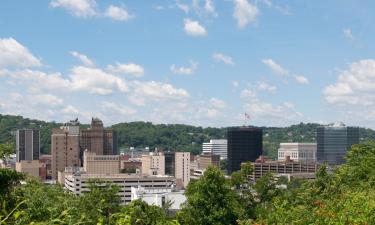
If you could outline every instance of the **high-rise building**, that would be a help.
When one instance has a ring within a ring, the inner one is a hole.
[[[177,185],[180,186],[187,187],[188,184],[190,180],[190,152],[175,152],[175,176]]]
[[[92,118],[91,127],[86,130],[81,130],[80,137],[80,145],[82,153],[86,150],[90,152],[94,152],[98,155],[117,155],[117,137],[113,130],[104,128],[103,123],[100,119],[96,118]]]
[[[51,141],[52,169],[52,178],[57,180],[58,175],[58,171],[63,172],[65,169],[65,167],[75,167],[80,165],[80,147],[79,142],[80,138],[79,131],[79,124],[78,119],[65,124],[58,129],[52,129]]]
[[[208,154],[219,155],[220,157],[220,159],[227,159],[228,152],[227,151],[227,139],[211,139],[210,142],[204,143],[202,145],[202,151],[204,154]]]
[[[40,135],[39,130],[33,129],[21,129],[16,131],[16,165],[15,167],[18,172],[23,172],[35,177],[39,177],[39,171],[40,163],[39,165],[40,147]]]
[[[40,134],[39,130],[33,129],[21,129],[16,131],[16,161],[19,162],[23,160],[27,161],[38,160],[39,160],[40,150]]]
[[[344,157],[352,145],[359,143],[359,127],[348,127],[342,123],[336,123],[326,126],[322,126],[317,128],[317,158],[318,162],[325,162],[331,165],[339,165],[345,163]]]
[[[291,160],[298,162],[299,161],[316,161],[316,157],[317,145],[316,143],[280,143],[280,147],[278,150],[278,160],[281,161],[285,161],[288,156]]]
[[[247,127],[237,127],[228,129],[227,135],[228,147],[228,173],[230,174],[235,171],[239,170],[241,166],[241,163],[249,161],[254,162],[262,153],[262,144],[263,136],[262,138],[263,133],[261,128]]]
[[[174,176],[175,174],[175,152],[164,152],[165,160],[165,174],[167,175]]]
[[[159,152],[155,151],[156,152],[150,152],[150,153],[146,155],[142,155],[142,174],[147,175],[165,175],[165,157],[163,152]]]

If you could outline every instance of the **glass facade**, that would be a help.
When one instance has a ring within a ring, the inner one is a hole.
[[[317,128],[317,158],[318,162],[325,162],[331,165],[339,165],[345,163],[345,156],[347,152],[351,147],[353,145],[359,143],[359,127],[347,127],[343,125],[337,126],[331,125],[333,126],[325,126]]]
[[[246,162],[250,161],[253,162],[262,154],[263,146],[262,142],[263,138],[263,133],[261,128],[245,127],[240,127],[236,128],[230,128],[227,133],[228,153],[228,175],[235,171],[239,170],[242,162]]]
[[[25,160],[29,161],[34,160],[39,160],[40,150],[40,135],[39,130],[27,129],[23,129],[21,130],[17,130],[16,135],[16,158],[17,162],[20,162],[21,160]]]

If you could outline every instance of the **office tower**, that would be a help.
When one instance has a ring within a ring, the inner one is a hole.
[[[165,175],[165,157],[163,152],[159,152],[155,151],[156,152],[150,152],[150,153],[146,155],[142,155],[142,159],[141,157],[142,163],[142,174],[147,175]]]
[[[98,155],[117,155],[117,136],[112,130],[108,129],[104,129],[103,123],[100,119],[96,118],[92,118],[91,127],[85,130],[82,130],[80,134],[80,145],[82,153],[86,150],[90,152],[94,152]]]
[[[247,127],[239,127],[235,128],[229,128],[227,133],[228,149],[228,175],[235,171],[239,170],[241,166],[241,163],[250,161],[253,162],[262,154],[262,133],[263,133],[261,128]]]
[[[16,166],[15,164],[16,171],[25,173],[35,177],[39,177],[39,171],[40,141],[40,135],[39,130],[33,129],[21,129],[16,131]]]
[[[40,150],[40,134],[39,130],[33,129],[21,129],[16,131],[16,161],[19,162],[23,160],[27,161],[38,160],[39,160]]]
[[[209,153],[207,154],[219,155],[220,157],[220,159],[227,159],[228,152],[227,151],[227,139],[211,139],[210,142],[204,143],[202,145],[202,151],[204,154]]]
[[[167,175],[174,176],[175,174],[175,152],[166,152],[164,153],[165,159],[165,174]]]
[[[315,143],[280,143],[280,147],[278,150],[278,160],[281,161],[285,161],[288,156],[291,160],[298,162],[299,161],[316,161],[317,144]]]
[[[51,140],[52,170],[52,178],[57,180],[58,172],[63,172],[65,169],[65,167],[74,167],[80,165],[80,147],[79,142],[80,138],[79,133],[79,124],[78,119],[65,124],[61,127],[57,129],[56,128],[52,130]]]
[[[345,163],[344,157],[352,145],[359,143],[359,127],[348,127],[341,123],[336,123],[326,126],[322,126],[317,128],[317,158],[318,162],[325,162],[331,165],[339,165]]]
[[[186,188],[190,180],[190,152],[175,152],[175,175],[176,181],[178,186],[181,186]]]

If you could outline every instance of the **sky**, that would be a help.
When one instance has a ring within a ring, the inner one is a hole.
[[[302,122],[315,122],[324,124],[339,121],[351,125],[375,128],[375,0],[333,0],[329,1],[287,0],[108,0],[2,0],[0,4],[0,113],[22,116],[40,120],[64,122],[78,117],[81,122],[86,123],[93,117],[99,117],[107,125],[123,122],[148,121],[155,123],[173,123],[220,127],[242,125],[271,126],[286,126]]]

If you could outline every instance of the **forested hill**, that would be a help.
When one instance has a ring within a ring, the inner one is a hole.
[[[195,154],[200,153],[202,143],[208,141],[213,138],[225,138],[226,132],[226,128],[205,128],[187,125],[177,124],[170,125],[160,124],[154,124],[147,122],[132,122],[128,123],[119,123],[110,127],[118,133],[118,147],[150,147],[150,149],[157,148],[166,150],[189,151]],[[315,142],[315,132],[319,124],[307,124],[301,123],[284,128],[274,127],[264,127],[264,146],[265,154],[272,157],[276,157],[276,153],[280,142]],[[41,151],[47,154],[50,150],[50,141],[51,129],[59,127],[62,125],[61,123],[41,121],[24,118],[20,116],[0,115],[0,143],[13,140],[11,132],[16,129],[23,128],[36,128],[40,129],[41,135]],[[360,133],[361,141],[375,139],[375,131],[369,129],[361,128]],[[89,125],[82,125],[83,128]]]

